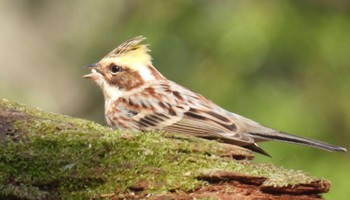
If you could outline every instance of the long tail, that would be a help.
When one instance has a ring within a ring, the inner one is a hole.
[[[253,138],[261,141],[274,140],[290,143],[300,144],[317,148],[332,152],[336,151],[341,152],[346,152],[347,150],[346,148],[329,144],[327,143],[315,140],[309,139],[304,138],[286,133],[279,131],[271,130],[271,132],[267,133],[249,133]]]

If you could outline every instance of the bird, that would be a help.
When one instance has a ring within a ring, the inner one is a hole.
[[[101,88],[105,102],[104,108],[106,123],[114,129],[145,132],[150,131],[158,131],[185,134],[211,140],[216,140],[220,142],[239,146],[264,155],[271,157],[268,153],[257,145],[257,143],[272,140],[309,146],[333,152],[333,151],[346,152],[346,148],[333,145],[327,143],[290,134],[264,126],[252,120],[235,113],[226,110],[200,94],[194,92],[168,79],[159,72],[153,65],[148,44],[141,44],[146,38],[142,36],[138,36],[128,40],[121,44],[110,52],[99,61],[86,67],[92,71],[83,77],[94,81]]]

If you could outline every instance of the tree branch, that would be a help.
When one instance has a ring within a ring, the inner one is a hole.
[[[0,198],[31,199],[101,198],[120,199],[158,199],[168,197],[174,199],[185,199],[215,197],[221,199],[254,199],[258,198],[289,199],[321,199],[319,194],[328,192],[330,185],[328,181],[312,177],[300,171],[289,170],[269,164],[257,164],[249,161],[254,157],[250,151],[239,147],[182,135],[151,132],[147,133],[116,131],[93,122],[43,111],[39,109],[31,108],[3,99],[0,104]]]

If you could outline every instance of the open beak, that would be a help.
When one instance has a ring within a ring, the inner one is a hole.
[[[85,78],[89,79],[96,80],[102,76],[102,75],[98,68],[99,68],[99,67],[98,63],[95,63],[88,65],[83,68],[86,68],[91,69],[91,73],[83,76]]]

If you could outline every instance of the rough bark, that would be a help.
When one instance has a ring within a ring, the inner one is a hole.
[[[70,117],[43,111],[39,109],[31,108],[3,99],[0,103],[0,199],[64,199],[68,198],[91,199],[190,199],[198,198],[223,199],[322,199],[321,194],[329,191],[330,185],[328,181],[310,176],[300,171],[286,169],[269,164],[257,164],[249,161],[254,157],[250,151],[239,147],[177,134],[126,132],[118,132],[90,121]]]

